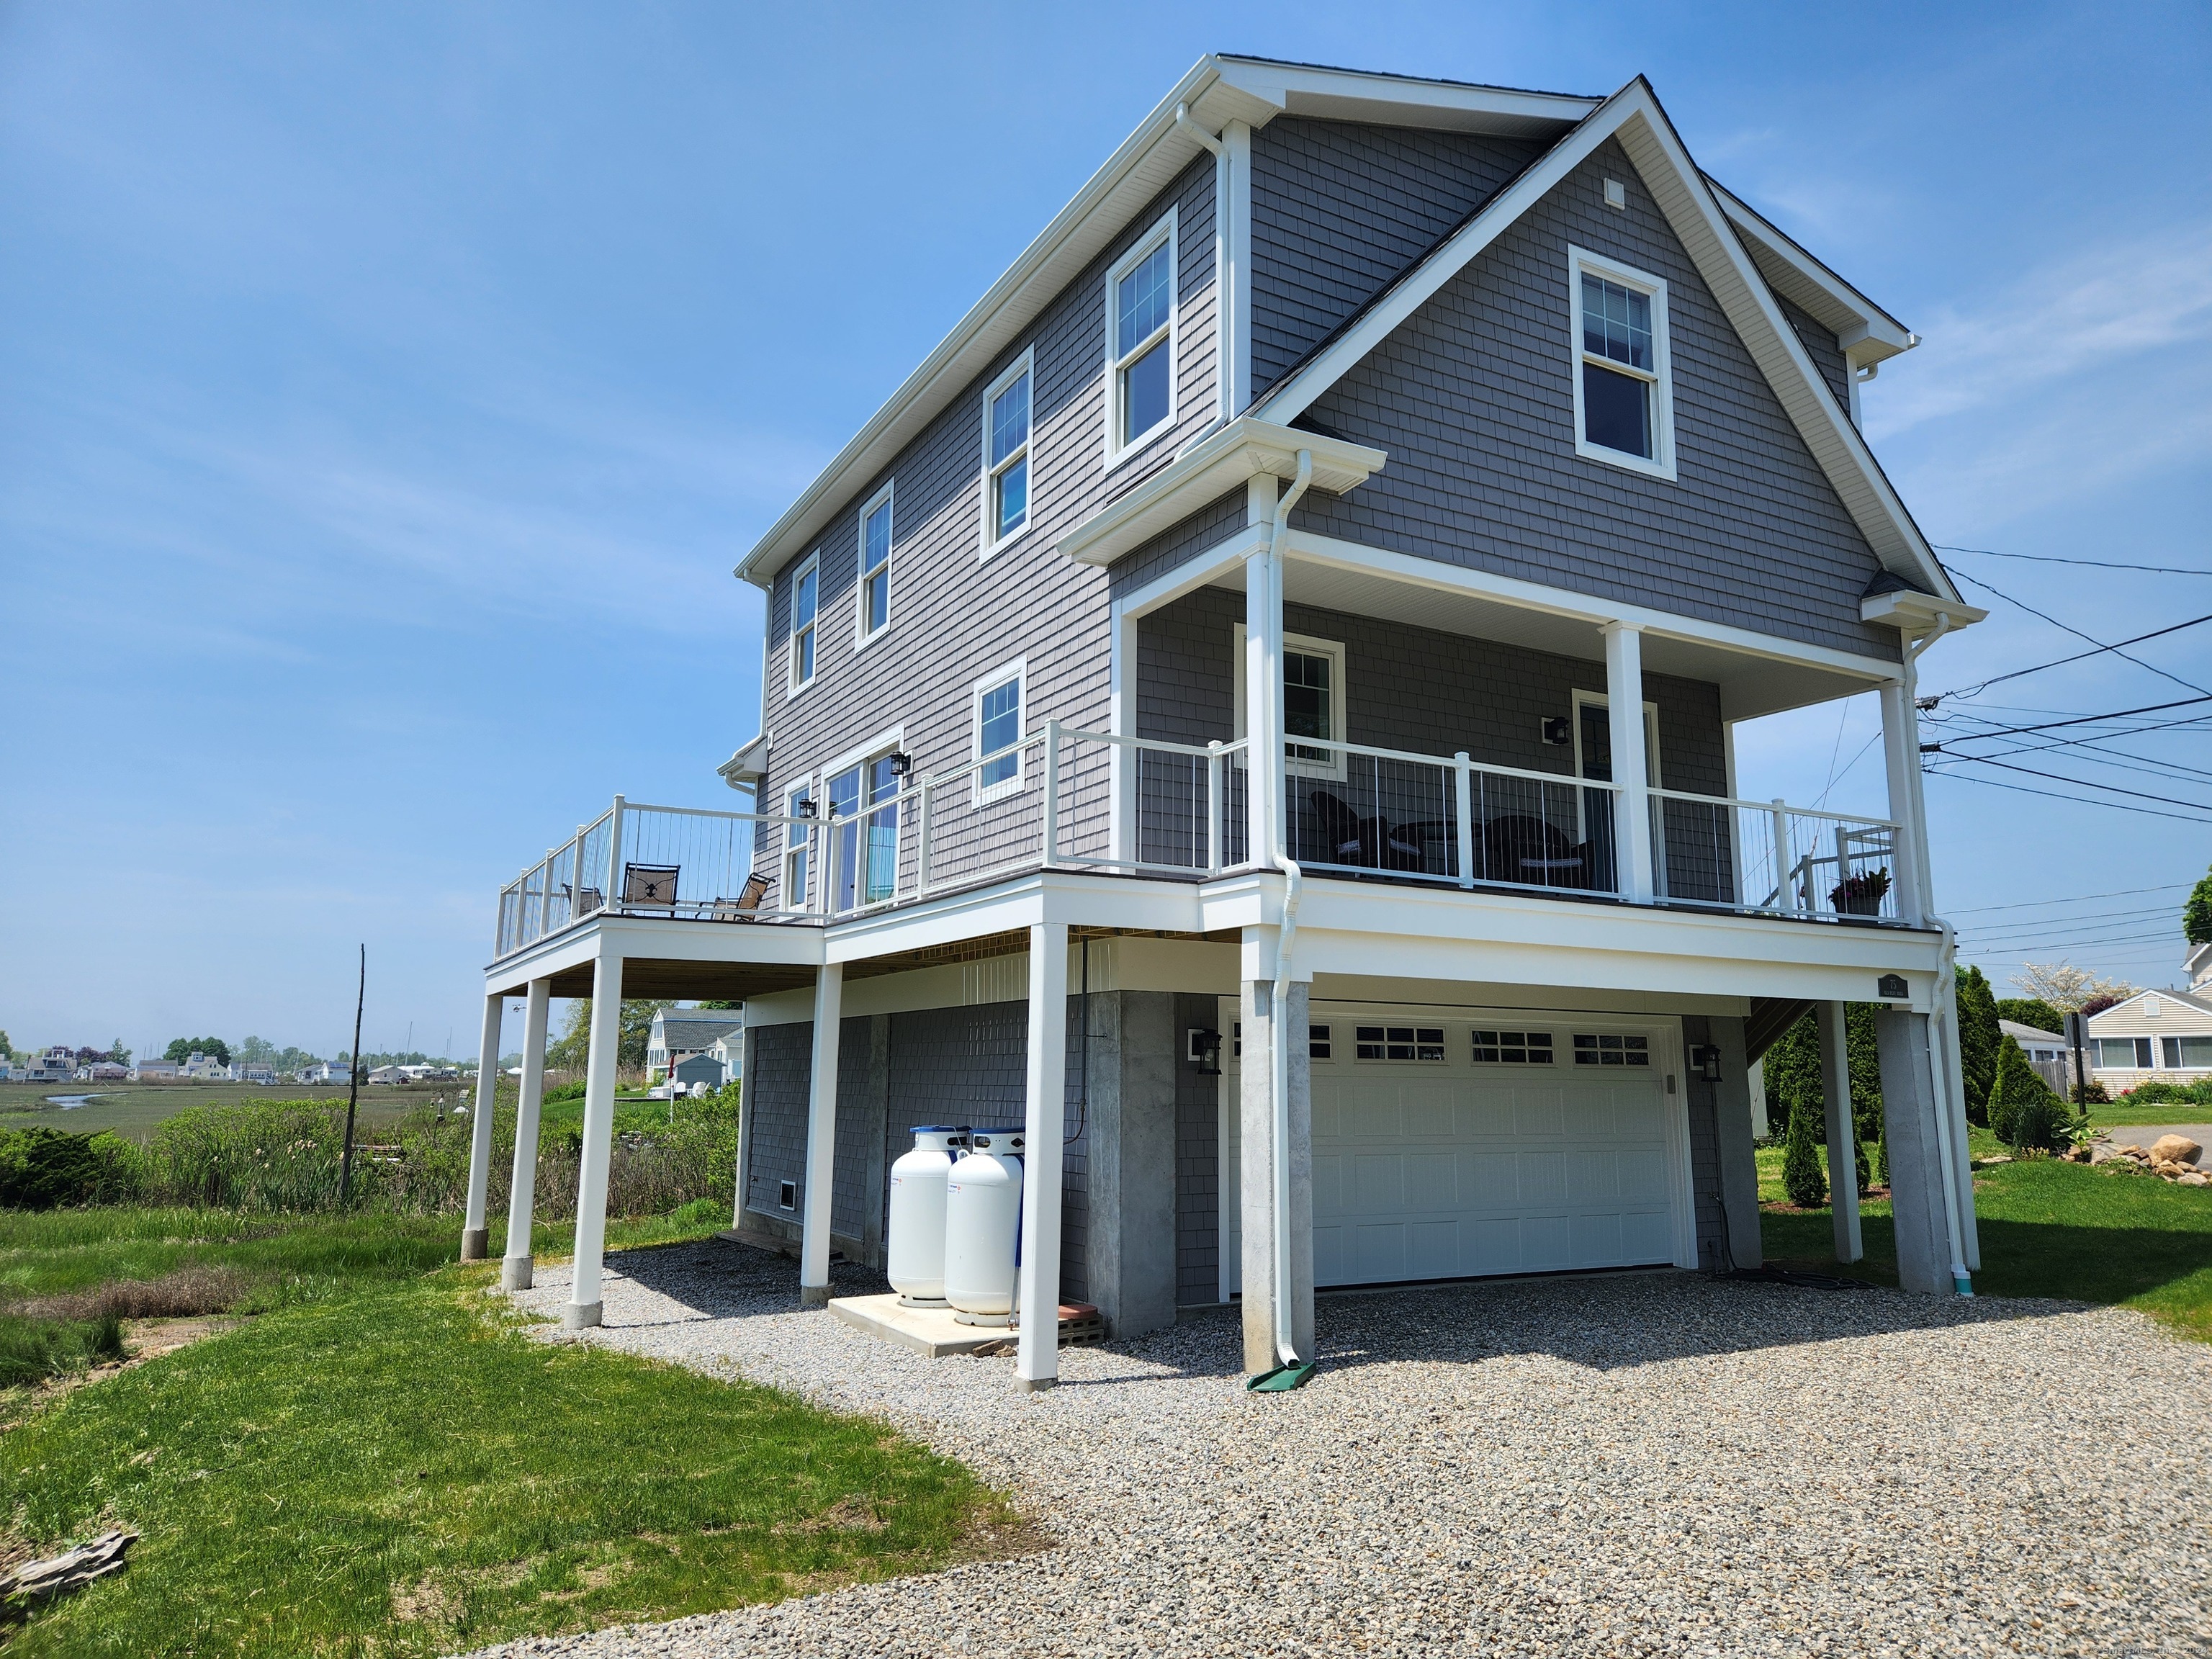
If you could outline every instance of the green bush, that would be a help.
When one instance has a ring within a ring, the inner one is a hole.
[[[2071,1146],[2072,1111],[2033,1070],[2015,1040],[2007,1036],[2000,1046],[1989,1106],[1990,1126],[1997,1137],[2016,1151],[2034,1150],[2058,1151]]]
[[[2154,1080],[2142,1083],[2120,1097],[2130,1105],[2162,1104],[2212,1105],[2212,1079],[2191,1084],[2183,1085]]]
[[[134,1175],[129,1160],[135,1149],[113,1133],[77,1134],[38,1126],[0,1133],[0,1207],[44,1211],[133,1196]]]
[[[1783,1172],[1784,1187],[1791,1203],[1802,1208],[1815,1208],[1828,1201],[1828,1183],[1819,1158],[1813,1127],[1813,1097],[1803,1088],[1792,1089]]]

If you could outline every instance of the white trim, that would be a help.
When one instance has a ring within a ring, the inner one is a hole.
[[[887,752],[905,750],[905,729],[902,724],[879,733],[866,743],[848,750],[820,768],[816,775],[825,790],[830,778]]]
[[[858,652],[890,631],[892,620],[891,597],[891,568],[894,561],[896,533],[896,519],[894,495],[895,480],[887,480],[882,488],[862,505],[858,514],[855,535],[854,630],[854,650]],[[886,511],[888,517],[882,573],[884,585],[884,623],[872,631],[866,626],[869,568],[867,563],[867,526],[872,516],[878,510]]]
[[[787,823],[778,828],[781,843],[779,857],[778,884],[780,890],[778,908],[787,910],[807,909],[816,876],[815,841],[811,834],[794,843],[793,826]],[[782,798],[785,817],[797,817],[796,802],[802,799],[814,801],[818,818],[823,805],[816,793],[817,779],[811,773],[786,786]],[[795,883],[793,878],[793,865],[804,860],[805,876]]]
[[[1244,121],[1231,121],[1222,129],[1221,137],[1228,160],[1228,198],[1224,207],[1227,227],[1227,276],[1224,288],[1230,319],[1225,331],[1230,347],[1230,375],[1224,394],[1224,417],[1228,420],[1240,415],[1251,402],[1252,295],[1250,276],[1251,222],[1251,126]]]
[[[980,561],[988,561],[1002,549],[1025,536],[1034,522],[1036,481],[1036,430],[1037,403],[1033,346],[1025,349],[986,387],[981,399],[979,464]],[[991,461],[992,415],[994,402],[1026,375],[1029,381],[1027,428],[1020,450],[994,468]],[[996,479],[1018,462],[1026,464],[1024,506],[1021,523],[1003,537],[997,536],[994,495]]]
[[[821,552],[818,548],[794,568],[791,579],[787,622],[786,650],[787,659],[786,699],[791,700],[815,683],[821,674]],[[796,625],[799,586],[811,573],[815,582],[812,615],[804,631]],[[810,644],[811,670],[805,678],[799,678],[799,635],[803,631],[811,635]]]
[[[1106,468],[1114,469],[1176,424],[1179,409],[1179,357],[1181,327],[1178,210],[1173,205],[1109,269],[1104,285],[1104,450]],[[1119,349],[1117,293],[1122,280],[1164,246],[1168,251],[1167,320],[1125,353]],[[1157,348],[1167,352],[1167,400],[1162,419],[1123,442],[1120,438],[1123,415],[1121,382],[1126,368]]]
[[[971,760],[979,763],[986,758],[982,747],[982,701],[988,693],[1012,682],[1017,685],[1016,714],[1017,733],[1013,751],[1014,774],[1012,778],[985,786],[980,765],[970,775],[969,805],[981,805],[1022,791],[1027,787],[1026,751],[1018,745],[1028,734],[1026,715],[1029,684],[1025,656],[1016,659],[975,682],[971,688]]]
[[[1667,284],[1662,278],[1571,244],[1567,249],[1571,325],[1570,353],[1576,453],[1581,457],[1672,481],[1677,477],[1671,392],[1671,362],[1668,343]],[[1585,349],[1582,277],[1586,273],[1643,294],[1650,304],[1653,367],[1646,373]],[[1650,428],[1653,454],[1648,458],[1594,442],[1586,435],[1583,366],[1592,364],[1646,383],[1650,388]]]
[[[1330,714],[1332,731],[1329,741],[1343,744],[1352,741],[1346,734],[1346,648],[1344,642],[1285,632],[1279,640],[1282,651],[1327,657],[1333,664]],[[1297,739],[1285,736],[1285,769],[1287,775],[1343,781],[1346,775],[1346,756],[1341,749],[1330,751],[1326,761],[1290,755]],[[1234,674],[1232,742],[1242,742],[1248,734],[1248,697],[1245,674]],[[1232,625],[1232,661],[1243,663],[1247,647],[1247,625],[1240,621]],[[1231,765],[1243,766],[1249,750],[1231,758]]]
[[[1597,781],[1586,777],[1583,763],[1581,710],[1586,704],[1607,708],[1609,726],[1609,694],[1577,689],[1571,691],[1574,781],[1577,782]],[[1647,788],[1666,788],[1662,778],[1658,741],[1657,704],[1648,698],[1644,702],[1645,743]]]
[[[1875,364],[1917,346],[1921,338],[1709,174],[1703,179],[1772,287],[1838,337],[1853,368]]]

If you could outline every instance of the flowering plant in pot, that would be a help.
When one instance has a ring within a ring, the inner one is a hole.
[[[1840,915],[1879,915],[1882,901],[1891,887],[1891,878],[1887,868],[1846,876],[1829,894],[1831,903]]]

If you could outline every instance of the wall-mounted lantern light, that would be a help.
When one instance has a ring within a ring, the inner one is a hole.
[[[1192,1028],[1188,1033],[1187,1057],[1201,1076],[1218,1076],[1221,1074],[1220,1059],[1223,1039],[1221,1034],[1215,1030]]]
[[[903,779],[912,772],[913,758],[909,754],[901,751],[893,753],[888,757],[888,763],[894,776]]]
[[[1705,1044],[1693,1048],[1690,1057],[1702,1079],[1711,1083],[1719,1083],[1722,1079],[1722,1052],[1717,1045]]]
[[[1571,728],[1570,718],[1563,716],[1542,717],[1540,722],[1542,739],[1545,744],[1555,746],[1565,746],[1571,743]]]

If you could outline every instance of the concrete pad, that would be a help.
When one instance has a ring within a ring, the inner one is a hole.
[[[1011,1334],[1007,1328],[957,1324],[951,1310],[902,1306],[896,1292],[831,1299],[828,1307],[838,1318],[863,1331],[932,1358],[968,1354],[985,1344],[1006,1340]]]

